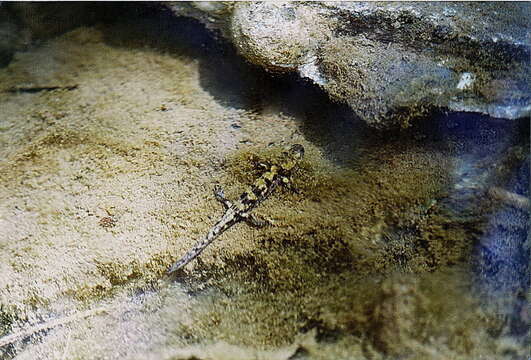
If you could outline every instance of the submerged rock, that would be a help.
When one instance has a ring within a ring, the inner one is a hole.
[[[170,3],[166,5],[177,14],[194,17],[232,42],[243,56],[251,62],[273,72],[295,72],[317,84],[334,100],[348,104],[356,114],[370,125],[381,128],[407,125],[412,118],[435,107],[456,111],[477,112],[500,118],[513,119],[528,116],[531,109],[529,98],[530,68],[529,62],[530,50],[527,35],[531,7],[527,4],[507,3],[379,3],[372,2],[306,3],[245,3]]]
[[[27,50],[32,43],[38,43],[80,26],[87,25],[110,17],[113,9],[108,6],[91,3],[72,3],[68,4],[55,2],[42,3],[20,2],[0,2],[0,67],[5,67],[11,62],[16,52]]]
[[[28,32],[22,30],[20,25],[9,11],[6,10],[6,6],[0,2],[0,67],[6,66],[12,59],[16,51],[23,48],[28,40]]]
[[[93,23],[95,19],[102,16],[103,11],[96,5],[88,3],[73,3],[69,4],[61,3],[31,3],[14,3],[4,6],[6,12],[11,13],[11,18],[16,20],[23,27],[25,31],[30,33],[32,39],[47,39],[82,25]]]

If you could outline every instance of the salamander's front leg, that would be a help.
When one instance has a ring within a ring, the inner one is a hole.
[[[214,188],[214,195],[216,199],[217,200],[221,203],[222,203],[226,210],[232,206],[232,202],[225,198],[223,189],[218,185],[217,184]]]
[[[294,185],[292,180],[291,177],[282,176],[280,184],[287,189],[292,192],[299,195],[300,193],[299,189],[297,189]]]

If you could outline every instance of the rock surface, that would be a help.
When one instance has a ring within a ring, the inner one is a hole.
[[[232,42],[243,57],[271,72],[295,72],[317,84],[334,100],[348,104],[358,116],[374,127],[385,128],[408,125],[411,119],[436,107],[456,111],[477,112],[500,118],[513,119],[529,116],[531,108],[529,97],[530,71],[529,22],[531,7],[526,3],[379,3],[373,2],[357,3],[272,3],[268,2],[236,3],[167,3],[175,14],[194,17]]]

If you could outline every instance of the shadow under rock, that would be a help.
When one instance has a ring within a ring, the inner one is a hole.
[[[112,46],[131,48],[149,48],[175,56],[181,56],[199,62],[200,85],[218,102],[223,105],[241,109],[254,109],[260,100],[262,87],[267,85],[269,77],[262,69],[246,63],[236,52],[234,48],[221,37],[205,28],[205,26],[195,19],[175,16],[170,10],[161,5],[140,3],[136,5],[121,6],[123,10],[119,18],[109,22],[105,22],[104,34],[106,43]]]
[[[283,113],[297,119],[300,124],[300,130],[308,140],[321,147],[330,160],[346,165],[358,156],[359,142],[366,141],[367,135],[373,131],[368,129],[364,122],[356,118],[348,106],[335,103],[317,86],[301,79],[295,74],[281,75],[268,73],[264,70],[247,62],[236,52],[235,48],[220,37],[208,30],[197,20],[176,16],[163,6],[145,5],[123,7],[123,13],[114,21],[105,23],[104,34],[106,44],[127,48],[149,48],[175,56],[182,56],[198,62],[200,86],[206,91],[221,105],[253,112],[260,114],[275,113]]]

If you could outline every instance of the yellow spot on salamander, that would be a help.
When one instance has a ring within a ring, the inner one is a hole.
[[[247,192],[246,195],[247,199],[251,200],[252,201],[256,201],[257,199],[256,195],[251,191]]]
[[[266,172],[263,176],[263,178],[268,179],[266,180],[272,181],[275,175],[274,173],[269,171],[270,172]]]
[[[255,183],[255,186],[260,189],[264,189],[267,188],[267,185],[264,179],[262,178],[258,179]]]
[[[284,163],[283,162],[282,167],[283,169],[288,171],[292,170],[295,166],[295,163],[291,161],[289,161]]]

